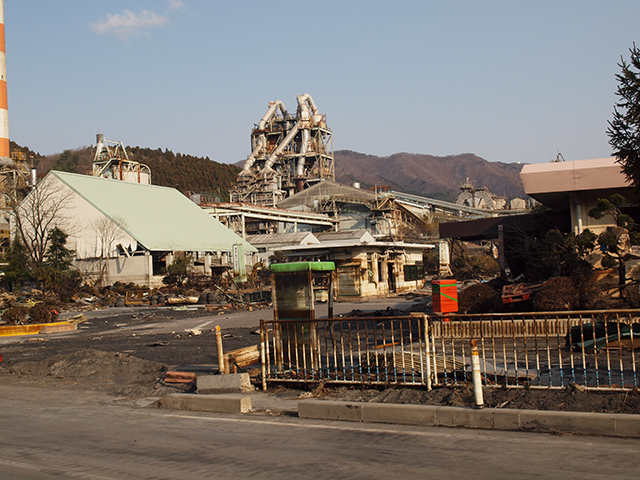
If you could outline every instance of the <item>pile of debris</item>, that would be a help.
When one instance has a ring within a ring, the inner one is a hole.
[[[26,296],[17,296],[4,291],[0,293],[0,314],[2,318],[0,324],[9,325],[39,324],[55,322],[60,312],[60,306],[57,301],[47,298],[38,291],[36,295]]]

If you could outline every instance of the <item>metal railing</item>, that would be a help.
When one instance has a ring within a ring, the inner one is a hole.
[[[261,321],[263,386],[271,381],[286,382],[324,382],[348,384],[445,386],[468,382],[471,375],[471,340],[476,339],[479,348],[482,379],[484,386],[498,386],[540,388],[563,388],[573,383],[596,389],[630,389],[638,386],[637,370],[640,359],[633,348],[640,348],[640,310],[570,312],[429,316],[422,314],[394,317],[364,317],[304,320]]]
[[[640,310],[619,310],[613,311],[553,312],[540,313],[473,315],[452,315],[449,322],[437,321],[438,316],[430,319],[430,336],[433,343],[432,354],[447,360],[436,365],[433,384],[453,385],[466,380],[470,371],[470,339],[476,339],[478,344],[483,384],[514,387],[526,387],[563,388],[573,383],[589,388],[628,389],[638,386],[637,372],[639,359],[634,349],[640,347]]]
[[[427,319],[424,315],[399,317],[343,318],[304,320],[261,321],[263,372],[264,381],[296,382],[325,381],[336,383],[375,384],[406,384],[427,385],[429,372],[427,350]]]

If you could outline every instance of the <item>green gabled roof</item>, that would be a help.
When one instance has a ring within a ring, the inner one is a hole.
[[[172,188],[134,183],[91,176],[55,171],[51,171],[48,175],[54,176],[106,216],[116,223],[139,243],[151,251],[231,251],[234,244],[243,244],[245,251],[253,252],[257,250],[178,191]]]

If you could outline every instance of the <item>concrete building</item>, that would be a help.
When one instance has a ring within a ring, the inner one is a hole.
[[[279,250],[289,261],[333,261],[336,266],[336,296],[341,297],[358,297],[363,298],[380,297],[395,293],[404,293],[417,290],[424,285],[424,266],[423,255],[425,251],[436,247],[432,244],[418,244],[399,242],[385,242],[377,241],[365,229],[346,232],[327,232],[316,235],[320,243],[294,246],[282,246]]]
[[[588,216],[588,211],[597,205],[598,198],[606,198],[615,193],[625,196],[628,201],[632,199],[632,189],[615,158],[598,159],[525,165],[520,173],[525,192],[530,196],[544,205],[554,210],[559,211],[567,210],[570,215],[572,231],[577,235],[588,228],[597,235],[614,224],[613,219],[608,215],[598,220]]]

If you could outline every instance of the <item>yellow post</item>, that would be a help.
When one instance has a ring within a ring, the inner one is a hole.
[[[219,373],[223,375],[226,371],[225,368],[224,351],[223,353],[222,336],[220,326],[216,326],[216,339],[218,358]]]

